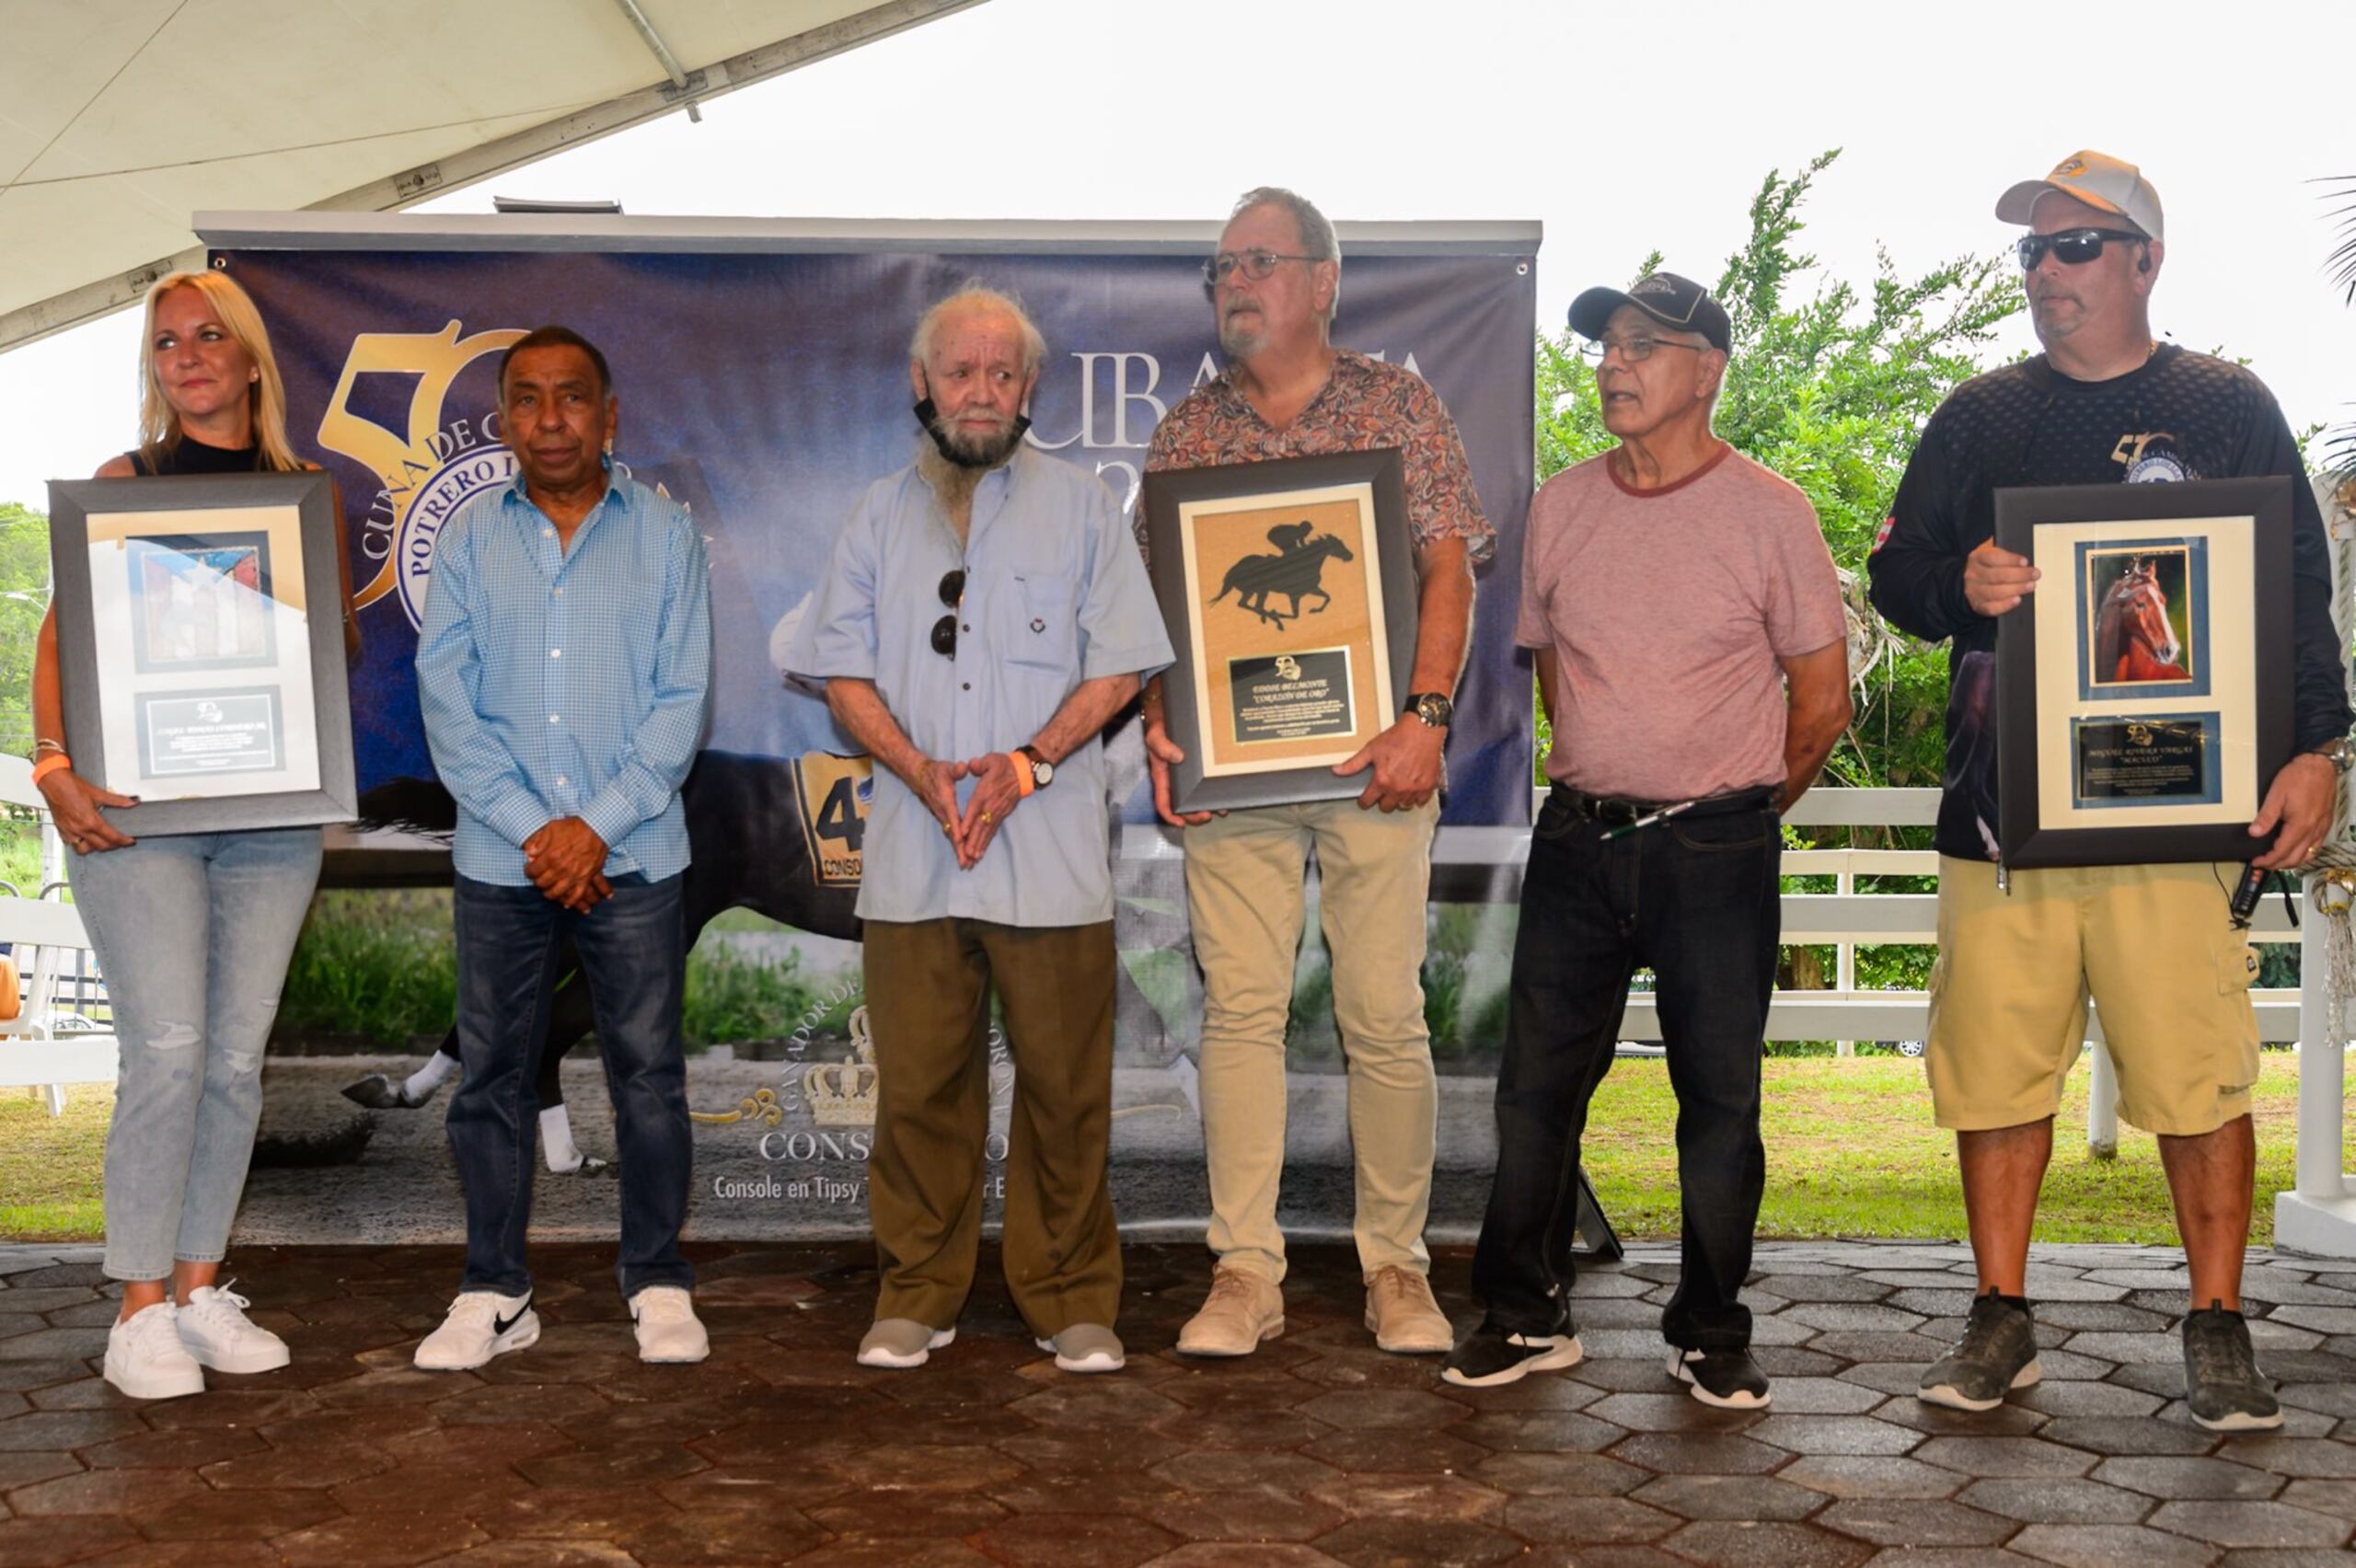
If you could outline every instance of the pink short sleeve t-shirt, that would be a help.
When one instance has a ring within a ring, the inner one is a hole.
[[[1618,479],[1608,453],[1559,474],[1538,490],[1530,513],[1517,639],[1521,646],[1555,651],[1560,679],[1547,771],[1550,779],[1595,794],[1661,802],[1702,798],[1782,782],[1787,708],[1778,660],[1818,651],[1846,635],[1838,580],[1811,503],[1791,482],[1728,447],[1693,476],[1660,490],[1634,491]]]

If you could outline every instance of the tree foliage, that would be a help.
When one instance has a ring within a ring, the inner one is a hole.
[[[1801,210],[1818,177],[1839,157],[1835,148],[1791,176],[1771,171],[1750,202],[1749,236],[1711,286],[1731,317],[1732,352],[1715,421],[1717,432],[1738,449],[1801,487],[1813,503],[1850,600],[1877,627],[1864,603],[1864,564],[1923,424],[1948,392],[1977,371],[1999,324],[2024,307],[2015,281],[2001,258],[1958,257],[1909,280],[1884,250],[1865,288],[1829,278],[1803,296],[1801,277],[1818,267],[1817,258],[1796,248]],[[1891,632],[1887,652],[1867,671],[1856,697],[1857,719],[1827,767],[1832,782],[1855,786],[1929,786],[1941,778],[1946,655]],[[1604,428],[1593,375],[1568,330],[1538,341],[1537,466],[1541,480],[1615,444]],[[1635,271],[1639,278],[1661,262],[1656,251]]]
[[[50,571],[48,517],[15,503],[0,503],[0,750],[29,756],[33,742],[30,715],[29,686],[38,630],[47,605]]]

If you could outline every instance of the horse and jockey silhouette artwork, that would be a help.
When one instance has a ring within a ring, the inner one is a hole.
[[[1303,599],[1313,597],[1321,601],[1306,613],[1321,613],[1330,605],[1332,595],[1322,587],[1322,570],[1329,558],[1349,562],[1356,558],[1345,543],[1332,534],[1319,534],[1311,522],[1305,520],[1269,528],[1267,538],[1279,553],[1247,555],[1236,560],[1227,572],[1219,590],[1208,603],[1218,604],[1233,592],[1239,606],[1281,632],[1287,621],[1301,618]],[[1269,604],[1270,598],[1280,594],[1290,602],[1289,614]]]
[[[2189,657],[2169,615],[2169,595],[2158,559],[2144,555],[2127,556],[2122,571],[2102,594],[2095,631],[2095,680],[2113,684],[2189,680]],[[2180,568],[2168,575],[2181,579]]]

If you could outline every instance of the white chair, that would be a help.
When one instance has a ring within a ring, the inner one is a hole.
[[[32,897],[0,881],[0,942],[11,943],[19,973],[28,981],[19,1017],[0,1023],[0,1087],[34,1087],[41,1090],[52,1115],[63,1114],[66,1084],[115,1081],[118,1065],[117,1041],[112,1030],[91,1021],[59,994],[68,984],[78,989],[90,943],[78,912],[61,898],[63,881],[50,876],[50,869],[62,866],[63,848],[44,809],[40,811],[44,885]],[[30,765],[20,757],[0,755],[0,802],[40,809],[45,804],[30,779]]]

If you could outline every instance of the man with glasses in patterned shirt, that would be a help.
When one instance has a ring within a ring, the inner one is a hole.
[[[907,369],[923,432],[913,464],[873,484],[853,510],[784,663],[792,673],[824,683],[830,711],[878,765],[859,899],[868,1014],[874,1039],[880,1100],[867,1177],[880,1271],[876,1316],[857,1354],[864,1366],[912,1368],[952,1342],[976,1266],[990,1098],[989,997],[1001,1000],[1014,1070],[1005,1177],[1003,1263],[1014,1304],[1059,1369],[1087,1374],[1118,1370],[1125,1352],[1114,1331],[1123,1281],[1108,1168],[1115,963],[1103,728],[1171,658],[1142,560],[1113,492],[1091,473],[1024,446],[1028,406],[1046,352],[1040,333],[1012,298],[972,282],[927,311],[911,340]]]
[[[1873,604],[1896,626],[1931,641],[1951,640],[1946,772],[1937,829],[1940,952],[1925,1059],[1938,1124],[1955,1130],[1978,1286],[1960,1343],[1924,1373],[1918,1397],[1948,1408],[1986,1412],[2041,1376],[2026,1265],[2062,1085],[2084,1043],[2090,990],[2119,1075],[2121,1115],[2155,1135],[2186,1249],[2193,1309],[2181,1324],[2189,1408],[2211,1430],[2275,1428],[2283,1419],[2238,1308],[2255,1176],[2250,1091],[2260,1066],[2250,986],[2258,963],[2229,904],[2239,865],[2145,865],[2011,870],[1999,866],[1993,688],[1996,621],[2038,589],[2038,570],[1992,540],[1993,492],[2002,488],[2290,475],[2293,507],[2296,755],[2272,779],[2250,828],[2255,866],[2271,870],[2302,864],[2330,827],[2337,775],[2350,767],[2347,648],[2331,626],[2332,571],[2319,512],[2286,420],[2267,388],[2246,369],[2155,339],[2149,305],[2165,254],[2160,198],[2134,165],[2085,150],[2004,192],[1994,216],[2027,227],[2018,245],[2026,294],[2044,353],[1966,382],[1934,412],[1912,455],[1870,563]]]
[[[1213,1216],[1207,1240],[1218,1257],[1208,1300],[1183,1330],[1176,1348],[1192,1355],[1245,1355],[1283,1329],[1284,1239],[1275,1218],[1285,1149],[1285,1031],[1303,919],[1305,859],[1315,848],[1337,1024],[1345,1053],[1356,1178],[1355,1239],[1368,1291],[1366,1323],[1385,1351],[1444,1354],[1452,1332],[1430,1295],[1425,1239],[1436,1133],[1437,1091],[1420,987],[1432,844],[1451,702],[1470,637],[1474,567],[1495,550],[1455,426],[1431,389],[1413,373],[1334,346],[1330,334],[1342,267],[1333,226],[1312,204],[1291,191],[1262,187],[1241,199],[1205,271],[1228,369],[1172,409],[1153,432],[1147,472],[1387,447],[1402,449],[1411,539],[1420,579],[1418,645],[1402,716],[1335,773],[1366,779],[1357,798],[1177,818],[1171,810],[1169,767],[1184,757],[1163,726],[1157,686],[1147,694],[1146,739],[1157,807],[1165,821],[1184,827],[1190,923],[1207,994],[1198,1066]]]

